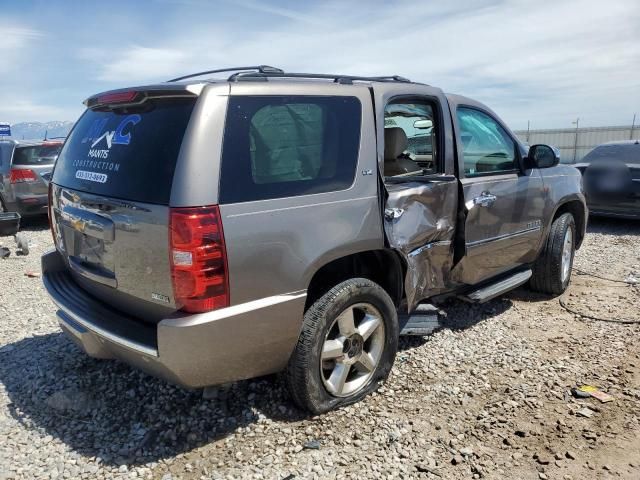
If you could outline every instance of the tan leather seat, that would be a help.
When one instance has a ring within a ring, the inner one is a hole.
[[[384,130],[385,137],[384,156],[384,176],[392,176],[404,174],[411,172],[420,170],[420,167],[414,162],[403,155],[408,145],[408,139],[403,129],[398,127],[391,127]]]

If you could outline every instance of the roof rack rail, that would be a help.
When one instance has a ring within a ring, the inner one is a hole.
[[[255,80],[273,78],[296,78],[323,79],[332,80],[336,83],[347,84],[351,84],[355,81],[403,82],[404,83],[413,83],[408,79],[399,75],[383,76],[360,76],[333,74],[294,73],[281,71],[256,71],[238,72],[231,75],[228,79],[229,81]]]
[[[227,72],[234,72],[232,71],[243,72],[241,71],[249,72],[253,71],[260,74],[265,74],[284,73],[284,71],[278,68],[267,65],[260,65],[258,66],[234,67],[219,69],[204,71],[183,76],[168,80],[168,82],[175,82],[183,80],[208,74]]]

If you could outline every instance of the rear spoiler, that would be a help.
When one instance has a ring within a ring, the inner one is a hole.
[[[190,85],[178,84],[174,85],[162,85],[130,88],[107,91],[97,94],[86,99],[83,104],[91,109],[99,107],[112,106],[123,107],[140,105],[150,99],[159,98],[194,98],[199,96],[205,84],[194,84]]]

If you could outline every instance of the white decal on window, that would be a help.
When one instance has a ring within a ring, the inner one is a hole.
[[[86,180],[99,183],[106,183],[108,175],[100,173],[78,170],[75,175],[76,179]]]

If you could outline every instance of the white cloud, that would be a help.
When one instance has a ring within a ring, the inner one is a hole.
[[[22,48],[28,44],[32,40],[43,37],[42,33],[34,29],[17,25],[10,25],[8,22],[0,20],[0,30],[2,33],[2,41],[0,44],[0,53],[4,54],[9,53]]]
[[[250,0],[234,0],[231,4],[246,8],[256,12],[265,13],[281,17],[312,25],[324,27],[328,26],[314,15],[306,15],[297,10],[269,5],[267,2],[261,2]]]
[[[169,48],[155,48],[131,45],[116,60],[109,62],[104,60],[111,58],[109,50],[91,49],[86,49],[81,52],[83,57],[99,64],[102,68],[97,80],[111,82],[117,82],[126,79],[130,82],[144,81],[150,79],[167,79],[171,72],[175,72],[186,63],[187,55],[182,51]]]
[[[276,6],[270,4],[266,1],[248,0],[221,0],[233,7],[240,7],[239,10],[242,11],[246,9],[254,12],[270,14],[268,15],[288,19],[319,26],[325,25],[320,22],[316,16],[304,14],[300,10]],[[201,9],[213,6],[209,0],[155,0],[161,3],[182,5],[189,7],[197,7]]]
[[[13,20],[0,18],[0,30],[1,34],[0,49],[0,74],[5,74],[10,73],[26,60],[29,50],[38,39],[44,37],[43,33],[35,29],[20,24]]]
[[[46,104],[40,103],[28,97],[28,94],[19,95],[15,94],[4,94],[0,95],[0,121],[3,122],[13,123],[27,121],[71,120],[77,119],[82,111],[82,105],[78,105],[67,108]]]
[[[35,101],[25,87],[28,77],[28,69],[24,67],[35,60],[34,53],[37,49],[39,41],[46,37],[45,33],[21,23],[16,19],[0,18],[0,32],[2,32],[2,39],[0,43],[0,121],[12,123],[23,121],[38,121],[62,118],[69,118],[70,110],[50,105],[41,104]]]
[[[358,74],[398,74],[487,102],[515,128],[526,126],[527,120],[540,127],[567,126],[578,115],[583,125],[600,125],[608,123],[628,123],[634,111],[640,112],[640,5],[637,0],[506,0],[479,0],[439,2],[400,0],[393,2],[299,2],[288,7],[270,5],[266,0],[245,0],[214,4],[204,0],[163,0],[163,8],[157,9],[154,18],[130,11],[131,22],[140,22],[140,27],[119,36],[117,28],[91,39],[92,48],[82,48],[72,56],[61,57],[61,66],[73,66],[74,78],[81,78],[83,92],[163,80],[186,73],[235,65],[270,64],[290,70]],[[39,38],[40,33],[23,25],[15,27],[15,40],[23,51]]]
[[[411,1],[397,2],[368,7],[347,2],[324,3],[303,11],[275,8],[262,3],[244,1],[239,9],[247,8],[283,17],[283,22],[265,22],[257,27],[242,28],[242,20],[224,25],[190,26],[184,32],[162,40],[156,48],[133,46],[123,58],[104,64],[99,78],[125,84],[133,79],[159,80],[175,74],[233,65],[269,63],[291,70],[369,74],[399,74],[486,101],[516,127],[522,127],[529,118],[540,126],[565,125],[575,116],[586,115],[585,123],[622,122],[631,117],[633,108],[640,109],[640,10],[637,0],[613,0],[604,5],[598,0],[553,0],[501,2],[479,0],[470,3],[441,5]]]

